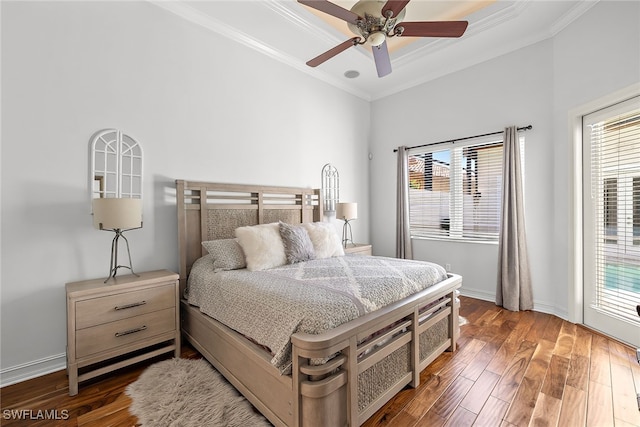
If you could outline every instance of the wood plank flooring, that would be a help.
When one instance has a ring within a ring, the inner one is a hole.
[[[635,358],[635,350],[601,335],[553,316],[535,312],[510,312],[497,307],[493,303],[463,297],[460,310],[467,323],[462,326],[458,351],[443,354],[421,373],[419,388],[405,388],[366,422],[364,426],[461,426],[559,426],[618,427],[640,426],[640,412],[637,406],[636,393],[640,391],[640,367]],[[1,426],[135,426],[138,420],[127,412],[130,401],[123,391],[152,361],[148,361],[104,377],[83,383],[77,396],[69,398],[65,371],[61,371],[0,389]],[[65,419],[24,421],[11,416],[11,411],[29,411],[33,417],[40,411]],[[201,356],[192,348],[185,344],[182,357],[197,358]]]
[[[636,393],[640,392],[640,367],[636,361],[635,350],[583,327],[572,324],[554,316],[535,312],[510,312],[497,307],[492,303],[463,297],[460,313],[468,322],[461,329],[458,352],[442,355],[421,373],[421,385],[416,389],[405,389],[366,422],[365,426],[521,426],[640,426],[640,412],[637,405]]]

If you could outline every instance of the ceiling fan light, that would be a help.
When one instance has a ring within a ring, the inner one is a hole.
[[[377,47],[384,43],[386,39],[386,35],[382,32],[374,32],[367,39],[371,45]]]

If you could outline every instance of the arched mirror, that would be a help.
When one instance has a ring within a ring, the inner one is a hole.
[[[142,198],[143,186],[143,155],[141,145],[132,137],[116,129],[105,129],[94,134],[90,141],[91,159],[90,184],[91,198]]]
[[[323,208],[326,214],[334,213],[336,209],[336,205],[339,200],[339,174],[336,168],[330,164],[325,164],[322,170],[322,196],[324,204]]]

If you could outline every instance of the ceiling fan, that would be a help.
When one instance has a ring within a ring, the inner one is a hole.
[[[391,73],[391,64],[387,46],[386,39],[392,37],[459,37],[463,35],[468,25],[468,21],[402,22],[405,15],[405,7],[410,0],[360,0],[349,10],[327,0],[298,0],[298,2],[305,5],[338,18],[347,22],[349,28],[356,36],[342,43],[310,60],[305,64],[314,68],[352,46],[367,44],[371,45],[378,76],[383,77]]]

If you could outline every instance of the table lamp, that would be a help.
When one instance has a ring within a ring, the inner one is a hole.
[[[130,230],[142,227],[142,206],[141,199],[129,198],[95,198],[93,201],[93,217],[94,226],[101,230],[116,232],[112,242],[109,275],[105,281],[105,284],[111,277],[115,278],[118,269],[123,268],[129,269],[133,275],[137,275],[133,270],[129,246],[128,241],[123,233]],[[118,245],[120,237],[125,241],[129,260],[129,265],[118,265]]]
[[[348,243],[351,243],[351,245],[355,245],[353,241],[352,235],[352,231],[350,221],[357,219],[357,203],[348,203],[338,203],[336,209],[336,218],[344,221],[342,239],[343,247],[346,248]]]

